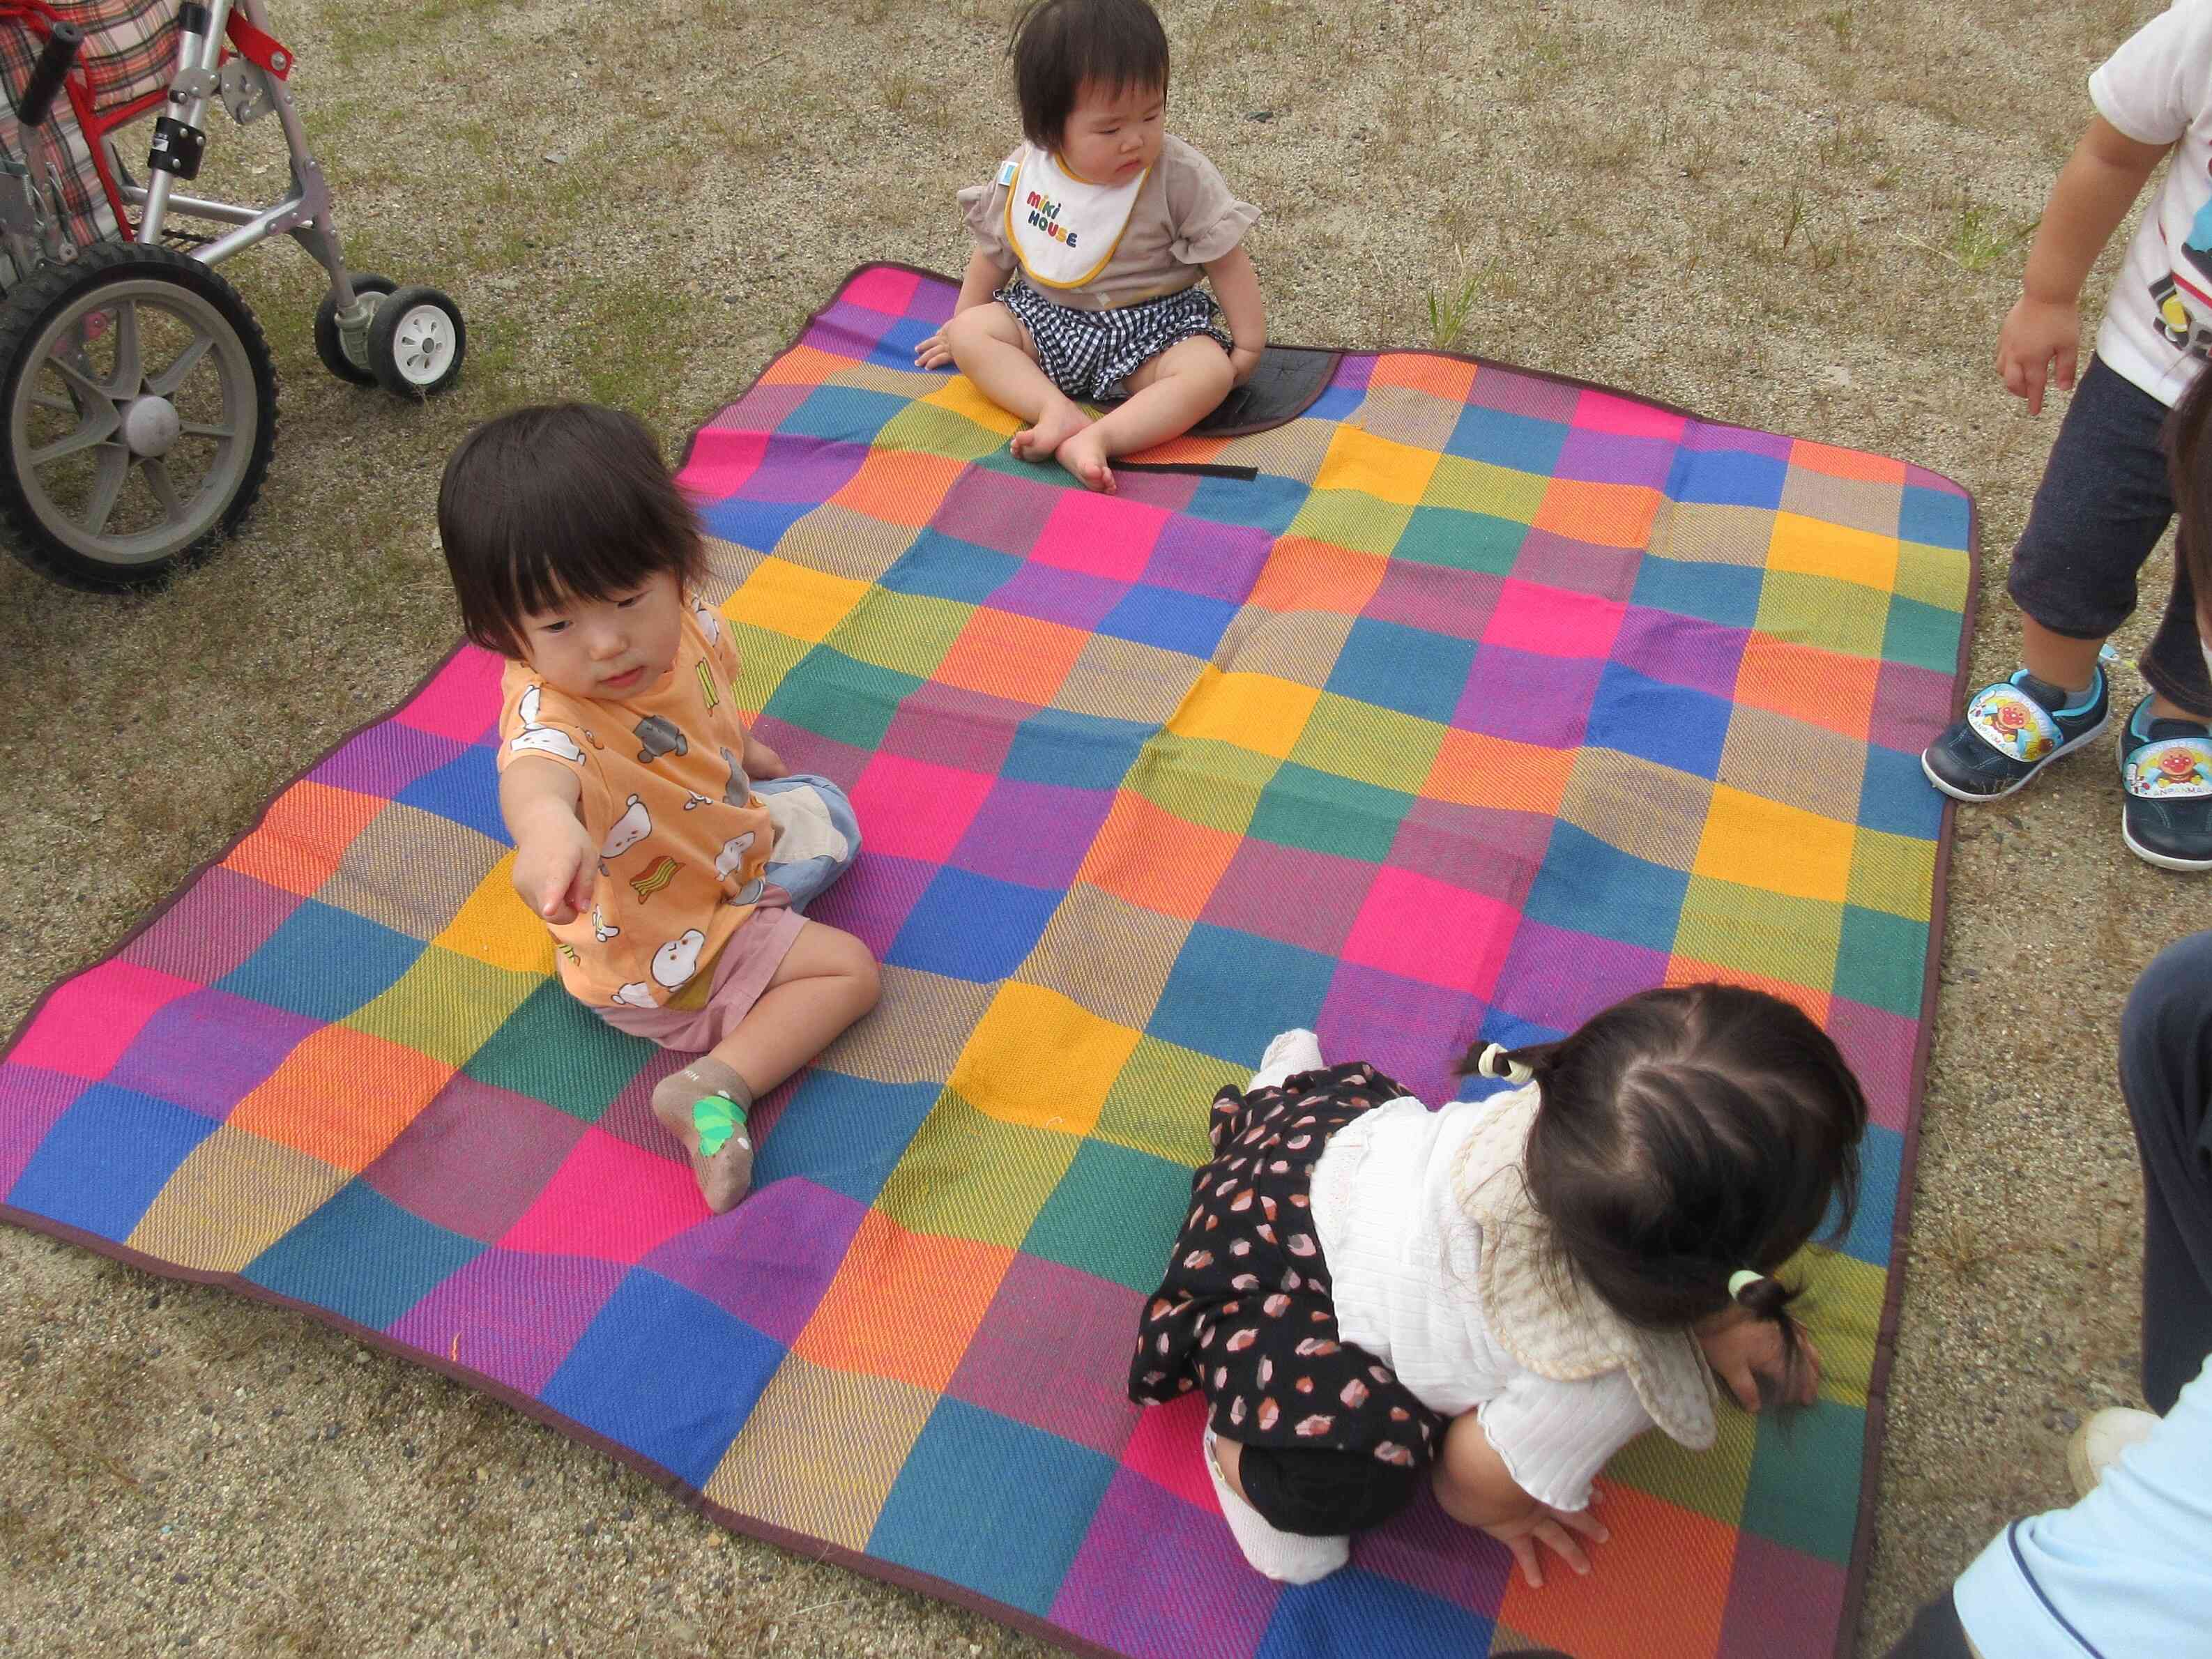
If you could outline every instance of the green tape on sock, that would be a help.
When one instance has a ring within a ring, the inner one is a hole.
[[[712,1157],[720,1152],[731,1138],[746,1121],[746,1109],[725,1094],[716,1093],[700,1098],[692,1108],[693,1122],[700,1138],[700,1149],[702,1156]]]

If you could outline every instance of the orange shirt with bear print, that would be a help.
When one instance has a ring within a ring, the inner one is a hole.
[[[544,757],[569,765],[580,781],[579,814],[600,850],[590,908],[569,923],[550,924],[562,986],[587,1006],[664,1006],[712,964],[724,944],[753,913],[773,841],[773,823],[742,768],[746,732],[736,703],[737,656],[721,622],[696,594],[686,593],[675,664],[660,682],[617,700],[578,699],[548,686],[523,662],[509,660],[503,677],[498,763],[501,771],[518,756]]]

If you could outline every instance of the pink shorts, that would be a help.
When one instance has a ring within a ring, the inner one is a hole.
[[[638,1008],[619,1006],[594,1007],[592,1012],[615,1029],[647,1039],[667,1049],[693,1053],[709,1051],[727,1036],[756,1005],[806,922],[804,915],[781,904],[757,908],[723,946],[716,960],[707,1003],[696,1008]]]

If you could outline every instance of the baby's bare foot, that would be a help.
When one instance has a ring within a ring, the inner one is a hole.
[[[651,1104],[656,1118],[686,1147],[703,1198],[711,1212],[720,1214],[732,1207],[749,1190],[754,1152],[746,1121],[751,1092],[732,1067],[708,1057],[672,1075],[655,1088]]]
[[[1115,493],[1115,482],[1109,463],[1110,458],[1095,424],[1089,424],[1061,443],[1054,453],[1057,461],[1088,489],[1107,494]]]
[[[1091,417],[1073,403],[1066,403],[1045,413],[1032,427],[1016,433],[1009,444],[1012,453],[1018,459],[1040,464],[1052,458],[1066,441],[1091,425]]]

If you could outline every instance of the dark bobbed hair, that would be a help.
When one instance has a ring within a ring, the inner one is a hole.
[[[1771,1276],[1834,1215],[1833,1234],[1846,1232],[1856,1207],[1859,1153],[1869,1113],[1861,1087],[1834,1042],[1797,1007],[1768,994],[1714,983],[1647,991],[1613,1005],[1559,1042],[1511,1052],[1510,1060],[1528,1065],[1541,1093],[1523,1167],[1530,1197],[1553,1231],[1558,1269],[1572,1274],[1626,1320],[1647,1328],[1682,1329],[1730,1305],[1729,1279],[1744,1268],[1765,1275],[1735,1298],[1753,1313],[1777,1322],[1794,1364],[1798,1346],[1786,1310],[1799,1292]],[[1470,1050],[1461,1070],[1474,1073],[1480,1050]]]
[[[1167,91],[1170,76],[1170,50],[1164,27],[1148,0],[1034,0],[1017,21],[1010,46],[1016,92],[1025,138],[1043,148],[1057,147],[1083,87],[1092,83],[1113,94],[1132,88]]]
[[[625,596],[657,574],[669,573],[688,586],[704,574],[705,550],[696,515],[671,477],[653,434],[632,414],[598,405],[571,403],[520,408],[481,424],[464,439],[447,464],[437,506],[438,530],[470,641],[509,658],[523,655],[523,619],[573,599],[607,599]]]
[[[2169,473],[2179,521],[2176,556],[2188,575],[2201,616],[2212,612],[2212,444],[2208,444],[2208,428],[2212,428],[2212,372],[2200,372],[2167,417],[2164,434]]]

